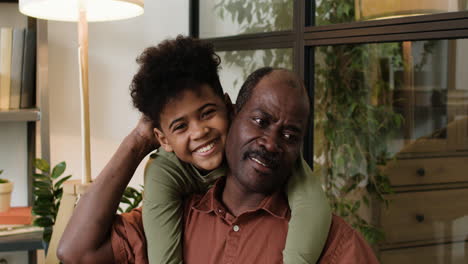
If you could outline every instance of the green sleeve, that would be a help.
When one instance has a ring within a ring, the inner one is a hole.
[[[193,180],[184,166],[175,156],[174,154],[165,152],[160,149],[157,153],[155,158],[150,159],[145,170],[145,181],[143,205],[143,223],[145,234],[147,241],[147,248],[149,263],[166,263],[171,264],[175,263],[179,264],[183,263],[182,243],[183,217],[183,198],[189,194],[195,192],[200,192],[197,188],[199,184]]]
[[[324,192],[322,188],[319,176],[315,175],[305,161],[301,158],[288,182],[287,193],[291,211],[291,216],[285,248],[283,252],[283,259],[285,264],[317,263],[322,251],[328,236],[328,232],[331,224],[331,210]]]

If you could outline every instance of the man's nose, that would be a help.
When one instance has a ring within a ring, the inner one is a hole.
[[[281,148],[279,140],[280,140],[279,136],[273,131],[272,131],[268,133],[264,133],[264,135],[259,139],[259,143],[269,152],[276,153],[281,152]]]

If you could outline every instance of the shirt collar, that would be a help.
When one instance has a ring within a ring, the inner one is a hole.
[[[192,206],[192,208],[198,211],[206,213],[217,212],[220,210],[226,210],[225,207],[218,198],[221,197],[223,189],[225,185],[226,177],[222,177],[215,181],[214,186],[207,191],[205,195],[203,195],[201,199]],[[257,208],[246,213],[256,212],[257,211],[262,210],[267,212],[273,216],[283,219],[289,218],[290,210],[284,192],[278,191],[267,197],[261,202]]]
[[[226,174],[226,170],[225,168],[226,166],[221,165],[220,167],[206,174],[201,174],[200,172],[196,167],[191,164],[189,164],[190,167],[195,178],[196,178],[202,182],[205,183],[210,183],[214,182],[217,179],[225,175]]]

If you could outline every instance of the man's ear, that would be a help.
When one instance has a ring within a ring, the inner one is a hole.
[[[166,152],[172,152],[173,150],[172,146],[169,143],[166,137],[162,131],[157,128],[154,128],[153,131],[155,136],[159,142],[160,144]]]
[[[229,95],[226,92],[224,95],[224,99],[228,112],[229,120],[230,118],[231,122],[236,114],[236,110],[235,105],[233,105]]]

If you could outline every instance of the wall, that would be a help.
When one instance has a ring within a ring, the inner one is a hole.
[[[145,5],[145,15],[125,21],[94,23],[89,23],[89,68],[92,175],[94,179],[105,165],[126,135],[130,132],[139,118],[139,114],[132,106],[128,88],[133,75],[137,71],[136,57],[147,47],[158,43],[165,38],[174,37],[178,34],[188,35],[188,1],[156,1],[146,0]],[[72,174],[74,178],[81,178],[81,154],[79,92],[77,46],[77,34],[76,23],[48,22],[49,53],[50,115],[51,159],[53,164],[63,161],[67,162],[66,174]],[[141,164],[131,182],[132,187],[143,183],[143,168]]]

